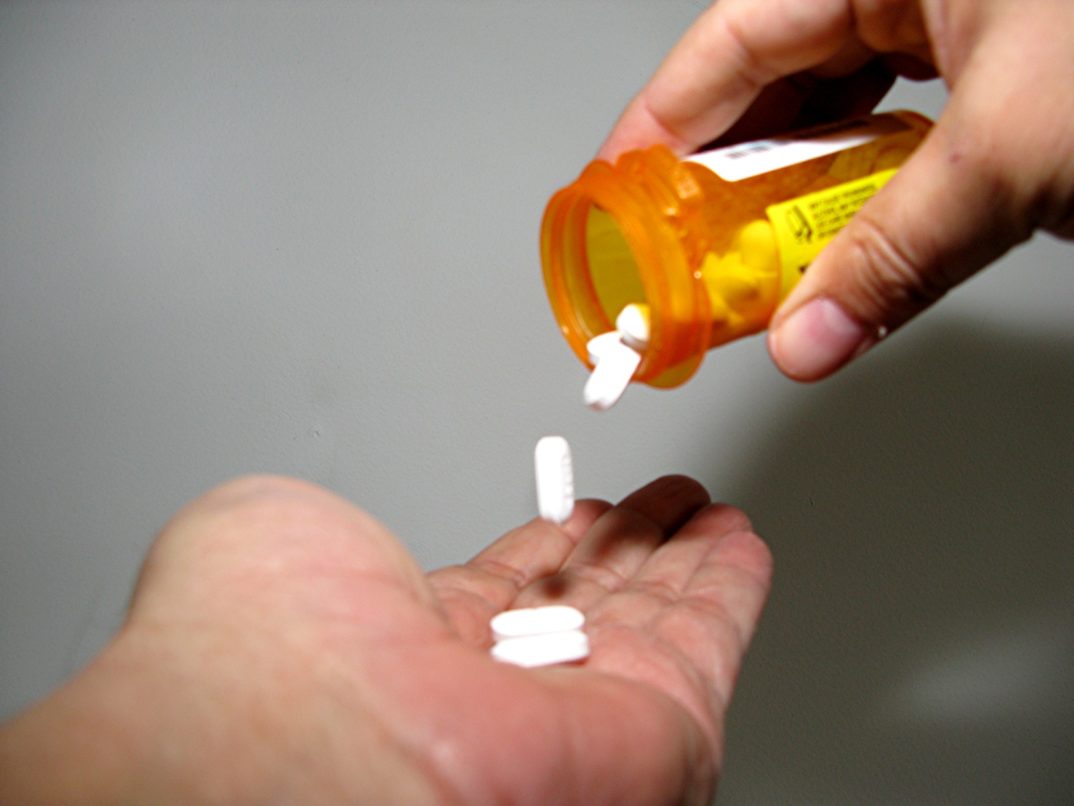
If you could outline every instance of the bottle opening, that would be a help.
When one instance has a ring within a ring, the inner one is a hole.
[[[586,344],[593,337],[616,329],[615,320],[627,305],[646,305],[652,312],[650,340],[634,379],[656,386],[676,386],[692,374],[705,350],[697,347],[708,319],[695,310],[698,298],[677,233],[639,190],[637,184],[619,180],[607,164],[594,163],[575,184],[558,192],[549,203],[542,229],[542,260],[549,297],[562,332],[579,359],[590,366]]]

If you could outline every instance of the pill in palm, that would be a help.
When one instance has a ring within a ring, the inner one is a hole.
[[[528,668],[533,668],[581,660],[589,656],[589,643],[586,634],[580,630],[568,630],[524,637],[511,638],[497,642],[491,649],[491,656],[498,661]]]
[[[498,641],[515,638],[581,629],[585,623],[584,614],[576,608],[566,605],[550,605],[541,607],[521,608],[504,611],[493,617],[490,624],[494,639]]]
[[[534,457],[538,510],[541,518],[560,524],[568,520],[574,509],[574,495],[573,472],[569,443],[561,436],[546,436],[539,440],[535,449]]]

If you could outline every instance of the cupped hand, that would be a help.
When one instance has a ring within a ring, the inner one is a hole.
[[[822,252],[770,323],[769,349],[778,366],[793,379],[814,380],[834,372],[939,299],[943,294],[1040,229],[1074,239],[1074,28],[1074,4],[1061,0],[719,0],[699,18],[628,107],[599,152],[605,158],[660,142],[684,154],[720,137],[749,138],[872,109],[899,74],[917,78],[940,74],[951,93],[935,128],[900,172]]]
[[[369,515],[317,487],[285,479],[261,476],[227,484],[186,507],[165,529],[146,560],[127,622],[114,642],[75,680],[0,732],[0,766],[18,771],[0,790],[20,803],[76,785],[86,803],[121,798],[141,802],[224,803],[314,802],[615,803],[706,802],[714,789],[721,760],[724,717],[739,667],[768,590],[771,557],[740,511],[711,503],[699,484],[683,477],[660,478],[616,505],[584,500],[564,527],[535,519],[505,535],[468,563],[424,575],[398,541]],[[593,654],[580,664],[528,670],[491,661],[488,619],[502,609],[550,602],[572,604],[584,611]]]

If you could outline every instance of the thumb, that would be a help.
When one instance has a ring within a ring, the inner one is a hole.
[[[774,316],[769,328],[768,347],[774,361],[786,375],[800,381],[818,380],[834,372],[942,297],[947,291],[1032,234],[1028,205],[1017,202],[1022,195],[1007,178],[1018,176],[1017,167],[1006,163],[999,133],[990,139],[979,128],[961,124],[953,103],[911,158],[892,179],[823,250]]]
[[[367,625],[389,613],[396,619],[395,630],[413,602],[430,609],[434,605],[421,569],[395,537],[369,514],[321,487],[296,479],[265,475],[236,479],[211,490],[183,508],[163,529],[144,560],[131,602],[131,619],[166,623],[192,615],[208,624],[250,619],[257,624],[290,620],[345,622],[354,626]],[[388,600],[403,601],[388,608]]]

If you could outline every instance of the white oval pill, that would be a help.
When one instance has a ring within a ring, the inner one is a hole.
[[[534,636],[512,638],[496,643],[490,651],[493,658],[499,661],[527,668],[532,668],[581,660],[589,656],[589,643],[586,634],[579,630],[564,631]]]
[[[650,309],[648,305],[639,303],[632,303],[623,307],[616,319],[616,327],[621,339],[627,346],[640,351],[646,349],[649,343],[651,328]]]
[[[498,641],[513,638],[582,629],[585,623],[585,615],[576,608],[566,605],[551,605],[538,607],[513,609],[501,612],[489,620],[494,639]]]
[[[585,385],[583,392],[584,402],[588,407],[602,411],[611,407],[621,398],[641,361],[640,353],[623,343],[617,333],[615,342],[600,346],[604,353],[599,358]]]
[[[590,363],[597,365],[603,357],[608,351],[617,349],[621,343],[621,338],[618,331],[612,330],[601,334],[590,339],[587,343],[587,350]]]
[[[573,471],[569,443],[561,436],[546,436],[539,440],[535,449],[534,457],[538,510],[541,517],[561,525],[568,520],[573,511],[574,499]]]

